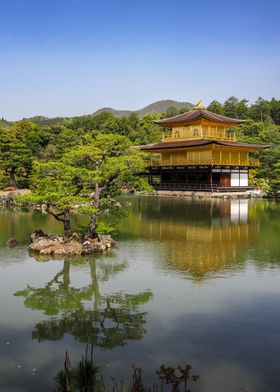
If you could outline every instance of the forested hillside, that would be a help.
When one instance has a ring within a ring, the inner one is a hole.
[[[30,183],[30,175],[34,161],[58,161],[64,153],[72,147],[91,144],[98,134],[122,135],[127,137],[132,145],[141,145],[155,142],[161,139],[162,129],[153,123],[154,119],[172,116],[181,113],[189,108],[178,109],[171,106],[161,114],[155,113],[140,116],[135,113],[125,116],[118,117],[108,112],[103,112],[97,115],[80,116],[69,119],[58,118],[47,124],[42,117],[35,118],[35,122],[26,119],[11,124],[2,119],[0,123],[0,189],[16,183],[20,187],[28,187]],[[260,98],[252,106],[244,99],[240,100],[234,97],[230,97],[223,104],[216,101],[211,102],[207,109],[213,112],[236,118],[242,118],[246,120],[245,124],[235,130],[239,141],[270,144],[271,148],[259,154],[261,162],[261,167],[252,171],[251,183],[271,191],[280,191],[280,101],[275,99],[268,101]]]
[[[185,109],[183,110],[188,110],[192,109],[194,105],[188,102],[182,102],[171,100],[162,100],[155,102],[141,109],[135,111],[123,110],[118,110],[111,108],[101,108],[92,115],[96,115],[101,113],[105,111],[110,113],[114,115],[115,116],[128,116],[133,113],[141,117],[142,117],[148,114],[154,113],[158,113],[160,114],[166,111],[171,107],[180,110]]]

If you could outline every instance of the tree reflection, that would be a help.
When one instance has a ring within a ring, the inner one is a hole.
[[[106,281],[122,271],[127,267],[126,263],[111,264],[102,259],[97,267],[95,258],[89,258],[91,282],[88,286],[78,288],[71,286],[70,273],[70,261],[64,261],[63,268],[58,274],[43,287],[36,288],[29,285],[23,290],[16,292],[15,295],[25,297],[24,305],[33,310],[40,310],[48,316],[57,316],[36,324],[31,336],[41,342],[47,340],[58,340],[63,338],[65,334],[71,334],[77,341],[93,344],[104,349],[109,349],[127,344],[128,340],[140,340],[146,332],[145,327],[145,318],[147,313],[139,310],[140,306],[148,302],[152,297],[151,291],[146,291],[135,294],[129,294],[121,291],[106,295],[101,294],[99,284]]]

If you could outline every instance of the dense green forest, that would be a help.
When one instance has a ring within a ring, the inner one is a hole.
[[[34,118],[35,122],[25,119],[11,124],[2,118],[0,122],[0,190],[10,185],[16,185],[21,188],[30,186],[30,179],[32,168],[36,162],[44,162],[59,161],[69,150],[79,146],[92,145],[98,135],[105,134],[125,136],[133,146],[141,145],[156,142],[161,139],[162,129],[154,124],[152,120],[172,116],[190,109],[177,109],[171,106],[166,112],[149,114],[141,117],[134,113],[127,116],[117,117],[107,111],[96,115],[88,115],[65,119],[61,118],[39,121],[40,117]],[[261,164],[260,168],[251,171],[251,185],[259,186],[268,191],[280,191],[280,100],[272,99],[270,101],[260,98],[251,106],[246,99],[238,99],[230,96],[223,104],[217,101],[211,102],[207,109],[216,113],[235,118],[241,118],[246,120],[245,124],[236,129],[238,141],[266,144],[270,144],[271,148],[258,154]]]

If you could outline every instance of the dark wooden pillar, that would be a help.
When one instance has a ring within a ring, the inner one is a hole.
[[[210,167],[209,172],[209,181],[211,189],[211,193],[213,190],[213,186],[212,171],[212,167]]]

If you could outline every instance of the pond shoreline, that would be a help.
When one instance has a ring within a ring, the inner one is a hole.
[[[145,195],[151,196],[164,197],[182,197],[191,198],[208,199],[212,198],[229,199],[271,199],[280,200],[280,195],[277,195],[269,193],[268,194],[260,191],[242,192],[203,192],[195,191],[197,192],[189,191],[173,191],[159,190],[157,191],[151,192]]]
[[[265,193],[260,190],[256,190],[245,192],[214,192],[186,191],[182,191],[154,190],[156,191],[135,194],[145,196],[170,197],[183,197],[190,198],[209,199],[213,198],[226,199],[269,199],[280,200],[280,194]],[[18,189],[13,191],[0,191],[0,206],[6,207],[15,205],[14,198],[19,195],[23,195],[30,194],[32,190],[26,189]]]
[[[29,189],[13,189],[15,190],[1,191],[0,189],[0,205],[6,206],[13,205],[14,203],[14,198],[19,195],[26,195],[31,193],[31,190]]]

